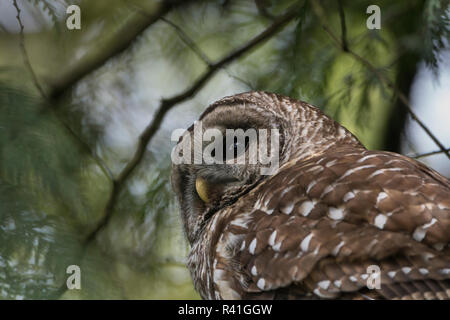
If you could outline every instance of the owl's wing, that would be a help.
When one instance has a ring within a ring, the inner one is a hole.
[[[214,262],[214,289],[223,298],[370,298],[409,299],[450,298],[450,185],[447,179],[415,161],[391,153],[349,148],[340,148],[299,163],[292,162],[236,203],[229,212],[229,221],[217,243]],[[380,288],[369,271],[380,271]]]

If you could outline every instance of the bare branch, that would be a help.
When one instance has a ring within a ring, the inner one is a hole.
[[[409,157],[417,159],[434,155],[444,153],[445,151],[448,152],[450,151],[450,148],[448,148],[444,150],[446,151],[439,150],[431,152],[424,153],[420,154],[417,154],[409,156]]]
[[[191,2],[190,0],[166,0],[161,3],[156,11],[152,14],[144,17],[140,15],[134,19],[130,19],[126,24],[116,35],[113,41],[110,45],[110,49],[101,51],[97,56],[93,57],[87,56],[83,61],[72,68],[53,85],[49,96],[54,100],[56,100],[70,90],[75,84],[93,71],[101,67],[108,61],[124,52],[135,42],[136,38],[140,35],[149,27],[170,11],[174,7]]]
[[[393,90],[402,102],[411,116],[435,143],[440,149],[450,160],[450,154],[448,150],[446,150],[444,146],[423,122],[421,121],[413,110],[409,102],[407,97],[397,88],[397,86],[382,73],[377,70],[370,62],[347,47],[347,50],[343,50],[344,46],[332,30],[328,27],[325,13],[323,9],[318,1],[310,0],[313,9],[316,15],[319,19],[322,25],[322,26],[332,39],[337,46],[337,47],[351,55],[373,73],[378,79],[382,83]]]
[[[41,86],[35,73],[30,62],[29,58],[28,53],[25,46],[24,31],[24,26],[21,20],[20,14],[21,12],[16,0],[13,0],[13,4],[15,8],[17,13],[16,18],[18,22],[20,29],[19,38],[20,36],[20,46],[24,63],[24,64],[29,71],[32,77],[35,86],[41,95],[44,99],[48,97],[47,96],[45,92]]]

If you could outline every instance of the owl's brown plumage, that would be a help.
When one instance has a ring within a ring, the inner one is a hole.
[[[201,117],[204,128],[276,128],[280,130],[280,168],[274,175],[260,176],[258,165],[173,165],[172,185],[177,194],[187,235],[191,245],[188,263],[196,288],[204,299],[273,299],[280,298],[303,299],[328,298],[361,299],[450,299],[450,181],[419,162],[398,154],[365,149],[353,135],[319,110],[305,103],[270,93],[252,92],[225,98],[211,105]],[[381,271],[381,288],[372,290],[367,287],[367,266],[378,265]],[[204,180],[212,200],[206,203],[195,190],[198,177]]]

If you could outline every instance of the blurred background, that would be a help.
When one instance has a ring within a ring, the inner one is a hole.
[[[210,103],[224,96],[251,90],[267,90],[307,101],[319,107],[354,133],[368,148],[394,151],[417,158],[450,178],[450,159],[441,149],[450,147],[450,100],[449,1],[437,0],[418,1],[280,0],[163,1],[141,0],[0,0],[0,299],[198,299],[184,263],[188,249],[169,179],[170,171],[171,134],[174,129],[188,127]],[[81,289],[68,290],[66,284],[69,265],[79,265],[81,272]],[[367,29],[367,7],[374,4],[380,7],[381,29]],[[80,29],[70,29],[74,11],[66,12],[70,4],[80,7]],[[421,122],[422,127],[410,116],[413,112]]]

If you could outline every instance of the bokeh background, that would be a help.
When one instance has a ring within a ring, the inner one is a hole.
[[[415,157],[440,150],[430,137],[411,117],[410,108],[446,149],[450,146],[450,100],[449,1],[435,0],[420,1],[280,0],[164,1],[138,0],[0,0],[0,299],[198,299],[184,263],[188,249],[169,182],[170,170],[171,134],[174,129],[188,127],[210,103],[224,96],[251,90],[267,90],[307,101],[319,107],[354,133],[368,148],[389,150]],[[418,158],[449,178],[450,159],[442,152]],[[77,264],[81,269],[81,290],[66,290],[66,267]],[[66,27],[67,7],[72,4],[81,7],[81,30],[70,30]],[[366,8],[373,3],[381,8],[381,30],[368,30]]]

